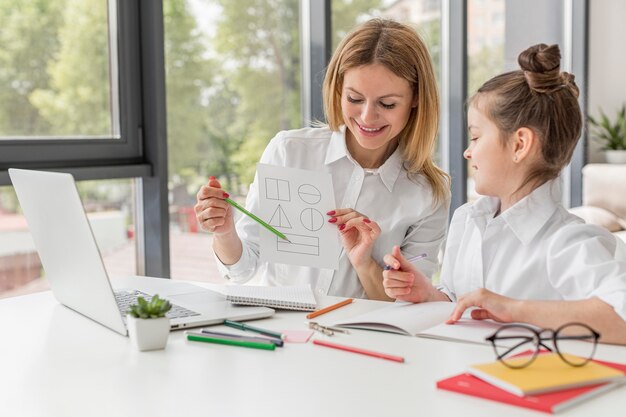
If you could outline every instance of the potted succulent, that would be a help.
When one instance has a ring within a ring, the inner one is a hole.
[[[127,315],[127,325],[130,338],[132,342],[139,351],[144,351],[160,349],[164,349],[166,345],[170,329],[169,318],[166,317],[166,313],[172,308],[171,303],[165,299],[161,299],[158,295],[154,295],[149,302],[141,296],[137,298],[137,304],[130,306]]]
[[[618,112],[615,120],[610,120],[600,109],[600,118],[598,119],[589,116],[588,119],[591,125],[594,129],[593,136],[603,147],[605,151],[606,159],[608,163],[615,163],[626,164],[626,104],[624,104]]]

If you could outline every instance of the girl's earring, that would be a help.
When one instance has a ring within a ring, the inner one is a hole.
[[[516,162],[517,162],[518,159],[517,154],[515,154],[513,159],[515,163]]]

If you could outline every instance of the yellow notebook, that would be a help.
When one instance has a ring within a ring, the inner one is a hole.
[[[519,396],[526,396],[611,381],[624,378],[624,373],[618,370],[592,361],[581,367],[574,367],[567,364],[555,353],[540,354],[528,367],[517,369],[511,369],[498,361],[473,365],[468,369],[469,373],[497,387]],[[563,354],[567,357],[572,357],[573,363],[575,359],[574,355]],[[528,358],[519,358],[519,361],[526,361]],[[508,362],[516,361],[512,359]]]

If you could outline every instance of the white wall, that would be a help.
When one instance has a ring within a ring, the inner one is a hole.
[[[626,1],[620,0],[591,0],[589,4],[589,28],[588,97],[588,111],[593,116],[597,116],[599,108],[612,117],[626,100]],[[595,141],[591,140],[589,144],[589,163],[604,162],[604,157]]]

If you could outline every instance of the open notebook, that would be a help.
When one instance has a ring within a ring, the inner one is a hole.
[[[282,309],[308,311],[314,311],[317,307],[316,300],[310,286],[260,286],[237,285],[226,287],[227,300],[231,301],[234,304],[262,306],[270,307],[278,309]]]
[[[484,339],[500,328],[502,324],[487,320],[474,320],[468,317],[469,311],[454,325],[444,324],[457,304],[449,302],[431,302],[418,304],[399,302],[394,302],[385,307],[346,319],[332,322],[327,324],[335,326],[371,330],[435,339],[460,342],[482,344],[490,344]],[[504,341],[498,344],[507,345]]]

